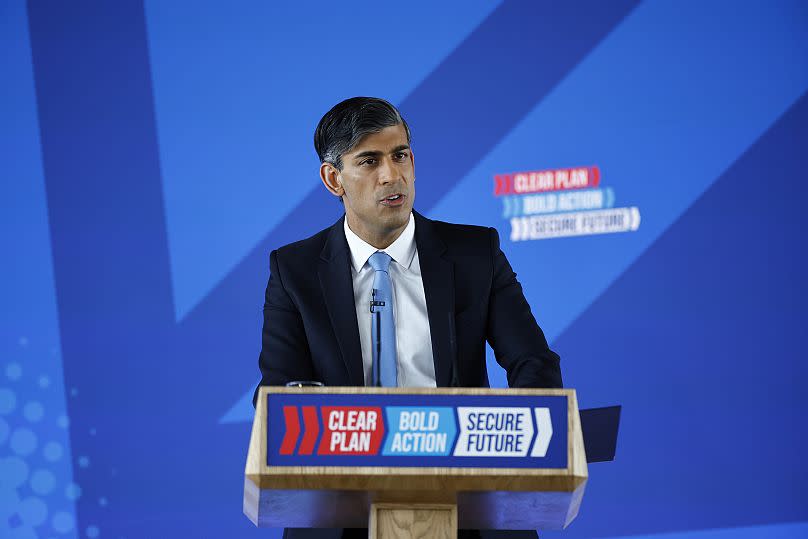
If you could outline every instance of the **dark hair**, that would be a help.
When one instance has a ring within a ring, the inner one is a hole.
[[[399,112],[393,105],[383,99],[371,97],[353,97],[338,103],[322,117],[314,133],[314,143],[315,149],[322,163],[327,162],[332,164],[339,170],[343,170],[342,155],[351,150],[366,135],[378,132],[387,127],[403,124],[406,132],[408,144],[412,141],[408,125]]]

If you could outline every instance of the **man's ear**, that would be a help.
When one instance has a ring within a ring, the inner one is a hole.
[[[344,190],[339,180],[339,172],[333,164],[326,162],[321,164],[319,171],[321,179],[327,190],[335,196],[341,197],[344,193]]]

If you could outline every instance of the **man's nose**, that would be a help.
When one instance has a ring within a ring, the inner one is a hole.
[[[397,178],[397,169],[395,165],[390,157],[382,159],[378,170],[379,172],[378,178],[380,184],[386,184],[396,180]]]

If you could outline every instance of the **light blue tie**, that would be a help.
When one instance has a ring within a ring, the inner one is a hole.
[[[373,286],[373,294],[371,302],[372,322],[373,368],[373,382],[374,386],[397,387],[397,360],[392,283],[388,271],[389,266],[392,259],[388,254],[381,252],[376,252],[369,258],[368,262],[375,271]]]

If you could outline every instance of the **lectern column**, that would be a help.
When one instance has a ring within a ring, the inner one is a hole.
[[[455,539],[457,535],[457,506],[453,504],[407,504],[373,503],[370,512],[369,539],[409,539],[414,538]]]

